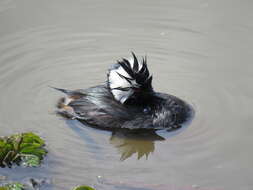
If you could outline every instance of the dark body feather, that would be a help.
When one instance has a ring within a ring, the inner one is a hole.
[[[123,59],[115,64],[108,70],[107,77],[107,84],[93,87],[83,90],[73,90],[75,91],[54,88],[64,93],[68,96],[60,100],[58,108],[60,108],[59,113],[70,118],[78,120],[91,126],[106,129],[133,129],[137,130],[146,129],[150,129],[154,130],[161,129],[172,129],[177,128],[191,116],[193,112],[190,106],[185,102],[174,96],[162,93],[158,93],[153,90],[152,83],[152,75],[150,75],[147,65],[147,60],[145,56],[140,63],[134,53],[132,52],[133,58],[128,60],[123,58]]]
[[[153,92],[146,97],[139,98],[137,103],[136,101],[130,99],[124,105],[115,100],[107,85],[102,85],[93,87],[83,90],[77,90],[73,91],[57,89],[65,93],[70,97],[76,97],[67,106],[72,108],[72,112],[60,112],[66,115],[70,115],[82,122],[98,128],[111,130],[123,128],[132,129],[150,129],[155,130],[169,128],[167,129],[177,128],[191,116],[192,110],[188,104],[176,97],[171,95],[161,93]]]

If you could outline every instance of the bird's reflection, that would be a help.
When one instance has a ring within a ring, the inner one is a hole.
[[[150,154],[155,151],[155,141],[162,141],[179,133],[184,129],[182,128],[167,130],[161,135],[168,134],[165,138],[157,134],[161,134],[153,130],[137,130],[121,129],[110,131],[106,131],[102,130],[96,131],[101,133],[106,132],[106,133],[111,132],[111,136],[109,139],[110,144],[117,148],[120,155],[120,160],[123,161],[127,159],[136,154],[137,159],[141,159],[143,157],[148,158]],[[87,146],[92,153],[96,152],[96,156],[101,156],[102,154],[98,152],[101,151],[99,143],[98,144],[97,139],[92,137],[94,132],[94,127],[83,127],[83,124],[75,120],[66,120],[71,129],[73,129],[81,138],[87,142],[89,142]],[[94,151],[94,147],[96,147],[95,149]]]
[[[135,154],[137,154],[137,159],[141,159],[144,155],[147,159],[150,154],[150,153],[154,152],[155,148],[155,142],[153,141],[158,141],[165,140],[164,138],[160,136],[154,131],[138,131],[138,132],[130,130],[116,130],[118,131],[113,131],[110,139],[110,143],[115,147],[116,147],[121,155],[121,156],[120,160],[123,161]]]

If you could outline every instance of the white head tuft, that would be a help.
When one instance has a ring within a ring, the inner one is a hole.
[[[108,86],[110,89],[115,99],[123,104],[128,99],[134,94],[136,90],[140,91],[141,89],[145,90],[146,89],[152,89],[151,84],[152,78],[153,77],[149,75],[149,72],[146,63],[146,59],[143,59],[143,61],[139,63],[134,53],[132,53],[133,57],[134,58],[126,59],[122,59],[122,61],[119,61],[110,68],[108,72]]]

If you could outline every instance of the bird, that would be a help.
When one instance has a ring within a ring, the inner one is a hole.
[[[120,129],[135,130],[145,130],[176,129],[181,127],[183,123],[184,123],[192,117],[193,109],[189,104],[177,97],[166,93],[157,92],[153,89],[152,82],[153,76],[151,75],[147,66],[147,57],[137,58],[134,52],[132,52],[132,56],[128,59],[124,58],[120,59],[108,69],[106,82],[102,84],[85,89],[70,90],[59,88],[51,87],[62,92],[66,95],[60,99],[57,104],[58,109],[57,113],[69,119],[75,119],[86,125],[97,128],[108,130]]]

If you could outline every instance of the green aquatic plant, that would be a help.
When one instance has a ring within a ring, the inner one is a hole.
[[[15,182],[17,183],[9,183],[3,186],[0,186],[0,190],[25,190],[25,186],[23,184],[19,183]]]
[[[79,186],[77,187],[76,187],[72,190],[95,190],[95,189],[88,186]]]
[[[0,137],[0,167],[7,167],[5,166],[11,167],[14,163],[18,165],[22,165],[28,167],[34,167],[39,166],[42,160],[47,153],[47,150],[44,148],[45,144],[44,140],[35,134],[30,132],[31,133],[25,133],[17,134],[6,137]]]

